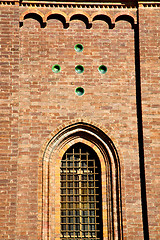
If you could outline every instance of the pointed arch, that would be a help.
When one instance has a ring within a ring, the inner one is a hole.
[[[121,240],[123,237],[122,224],[121,193],[120,170],[120,165],[118,153],[112,141],[102,130],[91,124],[83,122],[76,122],[63,128],[56,133],[45,145],[43,149],[42,162],[40,166],[39,177],[40,188],[39,196],[42,200],[39,213],[39,217],[41,222],[41,236],[43,240],[49,236],[50,238],[54,238],[54,234],[55,216],[56,218],[56,226],[59,226],[58,232],[60,237],[60,169],[60,162],[65,152],[73,145],[77,143],[84,143],[95,151],[100,161],[102,174],[102,192],[103,198],[102,207],[103,211],[104,239],[110,239]]]

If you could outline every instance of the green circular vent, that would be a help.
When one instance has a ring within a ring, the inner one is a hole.
[[[101,74],[105,74],[107,71],[107,67],[105,65],[101,65],[98,69]]]
[[[56,73],[60,72],[61,68],[58,64],[54,65],[53,64],[52,70],[55,74]]]
[[[74,48],[76,52],[82,52],[83,50],[83,45],[81,44],[76,44]]]
[[[75,68],[75,70],[78,74],[83,73],[84,69],[85,68],[81,65],[77,65]]]
[[[77,87],[79,88],[76,88],[75,92],[78,96],[82,96],[84,93],[84,89],[81,87]]]

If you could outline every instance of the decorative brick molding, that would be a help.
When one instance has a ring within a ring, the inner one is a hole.
[[[64,17],[64,18],[67,24],[69,22],[67,14],[59,10],[51,10],[53,11],[49,11],[46,15],[45,13],[44,19],[44,23],[45,22],[49,19],[47,18],[53,15],[59,15],[63,17]]]
[[[47,22],[47,21],[53,14],[58,20],[58,16],[61,17],[63,22],[64,22],[64,26],[68,27],[70,22],[71,21],[75,18],[81,20],[85,22],[87,28],[90,28],[92,25],[93,21],[98,20],[106,21],[109,24],[110,28],[114,28],[113,27],[117,21],[121,20],[125,20],[131,23],[133,29],[137,22],[137,17],[131,13],[129,12],[120,12],[115,15],[116,16],[112,16],[109,14],[104,12],[100,12],[94,13],[91,15],[83,11],[77,10],[79,11],[74,11],[67,15],[67,14],[62,11],[59,10],[59,11],[56,10],[50,11],[44,15],[44,14],[39,11],[35,8],[36,9],[29,9],[22,13],[20,17],[20,23],[22,27],[24,19],[28,18],[32,18],[32,14],[35,16],[37,16],[37,20],[40,21],[42,20],[44,27]]]
[[[130,9],[137,8],[137,2],[135,1],[120,1],[122,2],[117,1],[109,2],[105,1],[101,2],[97,1],[75,2],[55,1],[57,2],[51,1],[32,1],[26,0],[22,1],[20,0],[1,0],[0,3],[2,5],[15,5],[33,7],[44,7],[63,8],[82,8],[93,9],[91,8],[97,9],[95,8],[102,9],[125,9],[129,8]],[[159,1],[138,1],[138,5],[144,7],[160,7],[160,5]]]
[[[39,15],[42,19],[44,22],[44,14],[39,11],[36,9],[29,9],[27,10],[21,14],[20,18],[20,22],[22,22],[28,14],[33,14],[31,13]]]
[[[43,149],[43,154],[40,160],[39,171],[39,214],[41,239],[45,240],[50,239],[60,239],[60,165],[62,157],[69,147],[79,142],[90,146],[96,153],[101,163],[102,179],[102,190],[103,228],[104,230],[103,235],[105,240],[110,236],[110,239],[122,239],[123,233],[122,235],[121,195],[120,172],[120,164],[118,154],[112,141],[102,130],[88,123],[82,122],[76,122],[63,128],[49,140]]]
[[[138,3],[139,7],[148,7],[146,8],[150,7],[148,8],[153,7],[160,7],[160,2],[158,1],[139,1]]]

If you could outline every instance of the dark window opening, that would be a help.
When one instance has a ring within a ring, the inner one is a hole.
[[[103,240],[102,208],[102,204],[101,181],[101,168],[99,160],[97,155],[91,148],[84,144],[78,143],[69,148],[62,158],[61,165],[61,239],[64,240],[68,239],[73,240],[83,239],[84,240],[90,239],[91,240]]]

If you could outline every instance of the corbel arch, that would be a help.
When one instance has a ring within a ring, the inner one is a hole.
[[[105,22],[108,23],[109,27],[109,28],[113,28],[114,24],[113,23],[114,21],[112,16],[107,13],[108,14],[105,14],[102,12],[103,13],[99,12],[101,13],[96,13],[92,14],[91,18],[92,20],[92,24],[93,22],[93,21],[100,20]]]
[[[36,20],[40,23],[41,27],[45,27],[44,16],[45,15],[36,9],[32,10],[33,9],[28,9],[30,10],[27,10],[21,14],[20,19],[20,26],[23,26],[23,21],[26,19],[31,18]]]
[[[48,20],[53,18],[59,20],[63,23],[64,28],[67,28],[69,25],[69,23],[67,19],[68,18],[66,14],[64,12],[56,10],[57,11],[53,10],[45,14],[44,19],[45,22],[49,21]]]
[[[128,14],[126,13],[117,13],[114,17],[114,24],[119,21],[122,20],[126,21],[130,23],[133,29],[134,29],[135,25],[136,23],[137,25],[137,20],[135,16],[133,14],[129,13]]]
[[[41,223],[41,239],[45,240],[52,239],[60,239],[60,166],[61,160],[65,152],[72,146],[77,143],[82,143],[93,149],[97,155],[100,162],[102,175],[102,199],[103,224],[104,228],[103,235],[103,240],[110,240],[112,239],[119,240],[123,239],[122,226],[121,192],[120,173],[120,164],[117,151],[111,139],[101,130],[95,126],[84,122],[78,122],[67,126],[60,130],[48,141],[43,150],[42,161],[42,165],[40,164],[39,176],[41,175],[39,183],[41,185],[39,195],[39,203],[41,202],[39,210],[39,219]]]
[[[91,19],[90,15],[85,12],[77,11],[76,12],[70,13],[68,16],[68,20],[69,22],[73,20],[79,20],[85,23],[86,27],[86,28],[90,28],[91,26]]]

